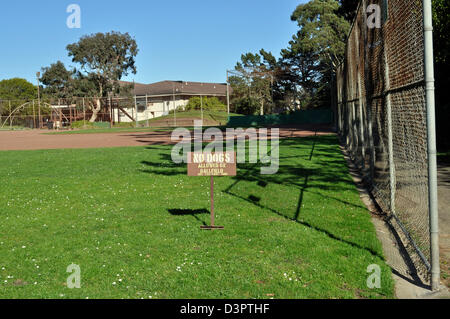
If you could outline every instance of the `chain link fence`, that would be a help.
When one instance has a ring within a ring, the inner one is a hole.
[[[428,274],[430,267],[430,243],[428,199],[427,133],[424,70],[424,36],[422,0],[362,0],[360,4],[351,30],[348,37],[344,62],[340,65],[336,75],[337,128],[350,155],[362,172],[366,184],[381,208],[388,213],[396,227],[404,238],[406,248],[414,264],[422,274]],[[373,26],[371,18],[371,5],[376,5],[380,10],[380,26]]]
[[[122,124],[135,126],[136,118],[136,114],[138,114],[137,120],[143,117],[142,110],[145,106],[133,97],[120,97],[106,98],[84,97],[73,97],[69,98],[47,98],[28,100],[0,100],[0,130],[45,128],[54,129],[75,128],[87,125],[92,121],[91,125],[99,126],[116,125]]]

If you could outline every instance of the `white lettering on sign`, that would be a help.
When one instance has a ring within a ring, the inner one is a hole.
[[[193,156],[193,162],[197,164],[198,163],[205,163],[203,162],[210,163],[231,163],[232,161],[232,157],[231,159],[230,153],[194,153]]]

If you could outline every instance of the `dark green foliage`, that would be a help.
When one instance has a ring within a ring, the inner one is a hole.
[[[122,77],[130,72],[136,74],[135,58],[138,52],[136,41],[127,33],[123,34],[119,32],[112,31],[107,33],[98,33],[82,37],[78,42],[67,46],[68,53],[73,62],[80,64],[82,72],[88,75],[89,79],[95,82],[98,88],[98,94],[101,98],[106,93],[112,91],[119,86],[118,82]]]
[[[235,112],[239,114],[250,115],[254,115],[258,114],[259,109],[260,105],[258,100],[256,98],[250,97],[246,96],[248,97],[242,97],[235,100],[234,101]]]
[[[48,67],[42,68],[42,76],[39,81],[45,86],[43,93],[50,96],[60,98],[66,98],[73,95],[74,91],[75,82],[73,76],[73,71],[68,71],[61,61],[57,61],[56,63],[52,64]]]
[[[195,110],[201,110],[203,107],[203,110],[208,111],[226,111],[226,105],[221,102],[217,97],[191,97],[185,109],[186,111]]]
[[[13,78],[0,81],[0,116],[9,116],[10,113],[17,109],[17,111],[13,114],[18,115],[33,115],[32,103],[32,99],[37,99],[37,87],[32,84],[25,79],[17,78]],[[1,126],[1,120],[0,123]]]
[[[340,6],[337,12],[340,16],[343,16],[348,22],[352,23],[356,15],[356,11],[360,0],[339,0]]]
[[[300,49],[304,52],[314,52],[323,64],[325,68],[335,69],[342,59],[344,55],[346,37],[350,27],[350,23],[336,13],[339,8],[339,3],[335,0],[312,0],[308,3],[299,5],[291,16],[291,20],[297,22],[299,30],[293,38],[293,49]]]
[[[0,81],[0,99],[5,100],[28,100],[37,98],[37,87],[31,83],[24,79],[18,78],[13,78],[11,79],[7,79]]]
[[[242,56],[235,69],[245,76],[233,77],[229,80],[233,87],[233,98],[232,103],[238,112],[238,107],[252,113],[252,108],[243,106],[253,106],[248,98],[259,100],[260,104],[265,103],[264,110],[271,112],[276,111],[280,112],[299,109],[312,108],[324,106],[329,108],[330,100],[331,80],[337,67],[343,58],[346,38],[350,25],[349,21],[355,8],[353,1],[342,1],[342,8],[337,0],[313,0],[304,4],[300,4],[290,18],[298,24],[299,30],[292,38],[287,48],[281,51],[281,58],[277,60],[270,52],[260,50],[259,54],[248,53]],[[268,76],[261,76],[261,74],[271,74]]]
[[[235,67],[235,75],[230,78],[230,83],[233,88],[232,103],[235,107],[235,111],[239,113],[238,108],[242,109],[242,105],[247,103],[247,106],[253,105],[256,100],[259,105],[258,108],[260,113],[264,113],[271,110],[273,106],[274,73],[275,73],[277,66],[276,60],[271,53],[261,50],[259,54],[247,53],[241,55],[241,61],[238,62]]]
[[[450,2],[447,0],[433,0],[433,9],[434,47],[435,63],[436,107],[437,140],[438,148],[442,150],[450,150],[450,141],[448,137],[450,134],[450,127],[448,124],[450,121],[450,92],[448,88],[450,81]]]

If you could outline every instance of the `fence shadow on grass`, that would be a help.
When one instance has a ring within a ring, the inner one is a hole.
[[[307,222],[298,219],[299,211],[294,218],[288,216],[270,207],[263,205],[259,203],[261,198],[251,195],[247,198],[239,195],[228,192],[223,192],[229,195],[240,199],[250,203],[260,208],[268,210],[274,213],[279,216],[291,221],[295,221],[297,223],[319,232],[325,234],[330,238],[346,244],[359,249],[364,250],[368,252],[372,255],[384,261],[386,259],[382,255],[370,248],[362,246],[358,244],[339,237],[327,230],[313,225]],[[301,200],[300,198],[298,207],[302,206],[301,205]]]
[[[300,219],[303,200],[306,192],[321,196],[325,199],[330,199],[352,207],[366,209],[363,204],[355,204],[338,197],[334,197],[329,194],[322,194],[320,190],[332,190],[337,191],[354,190],[355,186],[348,173],[348,169],[343,158],[340,150],[336,148],[336,141],[322,137],[316,137],[307,139],[298,139],[282,140],[279,146],[291,148],[300,147],[304,148],[306,143],[311,149],[309,154],[300,156],[289,156],[280,158],[280,166],[277,175],[260,175],[259,171],[261,164],[249,164],[240,166],[240,171],[243,172],[234,178],[234,182],[223,191],[226,194],[245,201],[260,208],[268,210],[288,220],[294,221],[302,225],[324,234],[330,238],[341,242],[351,246],[368,252],[379,259],[384,260],[383,255],[374,250],[343,238],[329,230]],[[261,203],[262,198],[251,194],[247,197],[237,192],[231,190],[242,181],[249,182],[256,182],[258,186],[265,188],[270,184],[276,184],[294,187],[300,191],[296,209],[292,216],[277,209]],[[320,168],[301,167],[301,163],[295,163],[289,164],[283,163],[283,159],[301,159],[313,162],[314,156],[326,156],[326,162],[319,161],[315,163],[321,163]],[[316,145],[319,140],[321,143],[320,148]],[[309,139],[308,143],[304,142]]]

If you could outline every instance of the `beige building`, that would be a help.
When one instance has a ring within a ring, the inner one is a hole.
[[[171,110],[184,110],[190,98],[195,96],[204,97],[218,97],[222,102],[226,103],[227,87],[227,83],[207,83],[197,82],[175,81],[163,81],[150,84],[135,83],[133,93],[135,101],[135,107],[123,109],[114,108],[114,122],[132,122],[131,118],[135,119],[135,113],[137,113],[137,121],[142,121],[168,115]],[[129,82],[121,82],[124,84],[133,84]]]

